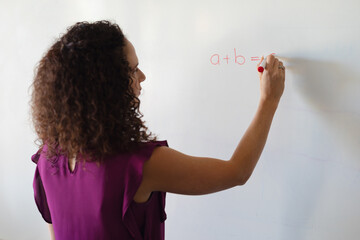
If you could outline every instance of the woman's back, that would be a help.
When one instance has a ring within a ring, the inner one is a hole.
[[[56,239],[164,239],[164,223],[166,216],[164,209],[165,205],[165,192],[153,192],[146,203],[136,203],[133,199],[142,181],[142,172],[144,163],[149,159],[156,146],[168,146],[166,141],[150,142],[134,154],[128,153],[120,154],[110,157],[100,164],[93,162],[77,162],[73,172],[68,167],[68,160],[65,156],[61,155],[50,160],[46,158],[47,145],[31,158],[37,165],[34,181],[35,200],[40,211],[46,221],[53,224]]]

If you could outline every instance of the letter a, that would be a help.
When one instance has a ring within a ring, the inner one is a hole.
[[[219,54],[213,54],[210,59],[211,64],[216,65],[220,65],[220,58]],[[217,61],[215,62],[213,62],[213,58],[216,56],[217,57]]]

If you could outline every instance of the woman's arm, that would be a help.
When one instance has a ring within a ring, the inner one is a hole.
[[[272,56],[267,57],[267,65],[265,71],[260,76],[261,99],[256,113],[251,123],[246,132],[240,141],[230,160],[226,161],[219,159],[203,157],[196,157],[187,155],[167,147],[159,147],[155,148],[149,160],[144,164],[143,175],[143,180],[134,199],[136,201],[145,201],[152,191],[161,191],[182,194],[195,195],[212,193],[230,188],[239,185],[244,185],[251,175],[256,165],[264,147],[272,121],[274,115],[284,88],[285,72],[277,66],[282,63]]]
[[[50,233],[50,238],[51,240],[55,240],[55,238],[53,226],[52,224],[48,224]]]

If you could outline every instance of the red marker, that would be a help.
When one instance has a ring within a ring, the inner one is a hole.
[[[265,57],[258,68],[258,72],[263,72],[266,66],[266,59]]]
[[[263,59],[263,60],[258,68],[258,72],[263,72],[264,71],[266,66],[266,62],[267,56],[264,58]],[[275,57],[275,53],[271,53],[270,55],[274,55]]]

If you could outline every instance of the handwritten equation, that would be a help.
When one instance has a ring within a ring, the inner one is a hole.
[[[210,63],[213,65],[218,65],[220,66],[222,64],[229,64],[229,61],[239,65],[244,65],[248,60],[246,57],[240,54],[237,54],[236,49],[235,47],[234,50],[234,55],[230,57],[229,56],[227,53],[225,58],[219,54],[213,54],[210,58]],[[256,62],[260,61],[261,57],[257,56],[253,56],[249,58],[251,62],[256,61]],[[270,54],[274,54],[276,53],[272,53]]]

